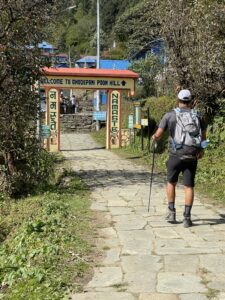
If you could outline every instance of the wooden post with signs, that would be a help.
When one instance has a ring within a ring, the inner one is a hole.
[[[120,148],[121,146],[121,95],[119,91],[110,91],[109,95],[108,108],[107,130],[107,149],[111,149]]]
[[[59,131],[60,133],[59,122],[59,94],[58,90],[54,89],[50,89],[48,92],[48,103],[47,110],[48,118],[48,123],[50,130],[50,135],[48,145],[48,150],[51,152],[58,152],[60,148],[60,138]]]

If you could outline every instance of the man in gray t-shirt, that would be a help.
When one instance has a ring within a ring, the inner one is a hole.
[[[168,129],[170,134],[170,153],[168,161],[166,162],[167,170],[167,187],[168,209],[166,220],[171,223],[176,223],[175,196],[175,190],[178,179],[180,173],[183,173],[183,177],[185,197],[185,202],[184,219],[183,221],[184,227],[189,227],[192,225],[191,216],[191,211],[194,199],[194,185],[198,159],[200,159],[203,153],[202,149],[198,147],[182,145],[178,150],[174,145],[174,138],[177,121],[176,112],[174,110],[165,114],[162,119],[156,132],[152,137],[155,142],[160,139],[165,131]],[[191,94],[189,90],[181,90],[178,95],[178,105],[179,111],[184,112],[191,112],[192,104],[192,98]],[[201,141],[206,140],[206,126],[203,120],[199,116],[199,120],[201,129]]]

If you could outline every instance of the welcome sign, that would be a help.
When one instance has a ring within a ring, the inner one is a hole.
[[[71,77],[66,77],[48,76],[42,78],[40,83],[42,88],[47,87],[68,88],[75,89],[104,89],[104,90],[117,88],[121,90],[129,90],[134,91],[135,87],[135,83],[134,79],[128,78],[119,78],[113,77],[115,78],[95,77],[75,77],[77,78]]]

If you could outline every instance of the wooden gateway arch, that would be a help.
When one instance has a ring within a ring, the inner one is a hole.
[[[129,95],[134,95],[135,91],[135,82],[139,75],[129,70],[115,70],[93,69],[69,68],[43,68],[44,75],[40,82],[40,88],[45,89],[46,97],[47,115],[46,120],[46,124],[49,128],[50,132],[50,136],[47,140],[47,147],[49,151],[54,152],[60,151],[60,90],[65,89],[108,90],[107,113],[107,149],[117,148],[121,148],[121,99],[122,97],[121,92],[126,91]]]

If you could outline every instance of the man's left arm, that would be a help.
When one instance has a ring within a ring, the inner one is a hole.
[[[204,141],[207,139],[206,131],[207,127],[204,121],[201,119],[201,130],[202,128],[201,136],[201,140]],[[201,159],[204,155],[204,150],[202,147],[199,152],[198,150],[197,157],[197,159]]]

